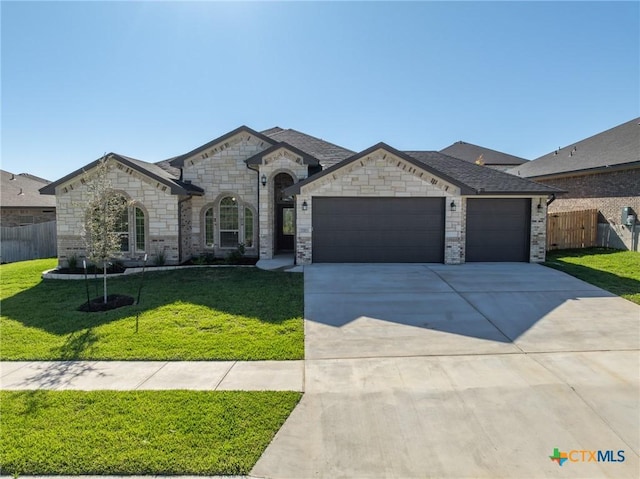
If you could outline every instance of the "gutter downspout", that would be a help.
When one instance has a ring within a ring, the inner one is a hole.
[[[260,180],[260,173],[259,168],[252,168],[249,164],[245,163],[246,167],[250,170],[256,172],[257,192],[257,203],[256,205],[257,209],[257,213],[258,229],[257,227],[258,236],[257,234],[258,243],[256,248],[258,256],[258,259],[260,259],[260,200],[260,189],[261,185]],[[254,235],[255,233],[255,227],[254,229]]]
[[[556,195],[553,193],[552,192],[550,200],[549,198],[546,203],[547,207],[551,204],[556,200]]]

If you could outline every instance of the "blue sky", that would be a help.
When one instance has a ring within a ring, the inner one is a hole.
[[[190,150],[243,124],[259,130],[275,126],[297,129],[358,151],[382,140],[399,149],[439,150],[460,139],[531,159],[634,118],[640,111],[640,4],[636,2],[424,2],[294,3],[130,2],[1,2],[2,169],[16,173],[27,172],[55,180],[110,151],[149,161],[158,161]]]

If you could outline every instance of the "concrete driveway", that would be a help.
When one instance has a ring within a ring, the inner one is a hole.
[[[399,265],[314,265],[305,268],[305,321],[306,335],[305,396],[251,472],[253,476],[278,478],[477,477],[640,477],[640,307],[560,272],[533,264]],[[570,457],[561,467],[549,458],[556,448]],[[613,457],[618,462],[597,461],[598,454],[578,451],[600,451],[603,459]]]

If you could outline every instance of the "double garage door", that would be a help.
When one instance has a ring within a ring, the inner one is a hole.
[[[312,232],[313,262],[443,262],[444,240],[444,198],[343,198],[313,197]]]
[[[445,198],[397,198],[313,197],[312,234],[313,262],[366,262],[377,263],[428,262],[443,263],[444,254]],[[466,261],[529,261],[529,249],[530,199],[467,199]]]

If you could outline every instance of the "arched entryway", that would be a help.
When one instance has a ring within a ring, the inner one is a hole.
[[[274,209],[275,219],[274,217],[275,233],[274,237],[275,245],[275,251],[292,251],[294,247],[294,237],[295,233],[294,218],[294,200],[292,196],[286,196],[282,193],[284,189],[295,184],[292,176],[286,173],[279,173],[274,178]]]

